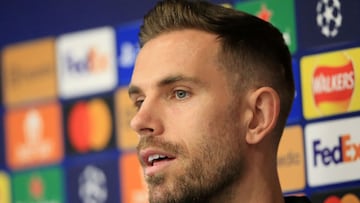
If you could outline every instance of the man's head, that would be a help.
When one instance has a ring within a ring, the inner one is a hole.
[[[262,166],[269,167],[268,171],[276,172],[275,164],[276,148],[292,102],[294,88],[292,78],[290,55],[280,33],[268,23],[250,15],[203,2],[195,2],[180,0],[168,0],[157,4],[145,17],[140,33],[141,49],[138,56],[129,89],[129,94],[138,110],[131,122],[131,127],[141,136],[138,148],[139,158],[144,169],[145,177],[149,186],[151,202],[206,202],[211,200],[219,203],[225,193],[228,201],[235,200],[240,193],[246,193],[245,187],[264,170]],[[243,192],[232,190],[235,188],[242,188]],[[260,166],[262,168],[254,170],[253,166]],[[268,159],[272,163],[267,165]],[[269,153],[269,157],[263,157]]]
[[[262,20],[256,17],[245,13],[206,2],[200,1],[187,1],[169,0],[158,3],[145,17],[139,35],[141,48],[148,41],[162,34],[176,30],[193,29],[205,31],[216,35],[220,42],[221,50],[217,57],[221,62],[225,71],[230,75],[229,80],[235,92],[240,93],[246,89],[264,86],[269,86],[275,89],[279,95],[281,100],[281,108],[279,120],[280,130],[285,124],[287,117],[291,107],[294,95],[294,84],[291,66],[291,56],[280,32],[269,23]]]

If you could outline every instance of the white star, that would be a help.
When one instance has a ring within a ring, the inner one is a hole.
[[[333,9],[334,8],[326,6],[325,9],[324,13],[323,14],[323,15],[325,18],[327,22],[328,24],[329,22],[333,17],[333,13],[332,15]]]

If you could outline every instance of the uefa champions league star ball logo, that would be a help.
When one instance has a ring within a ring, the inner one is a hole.
[[[78,180],[79,184],[79,187],[78,194],[83,203],[104,203],[107,201],[108,195],[108,191],[106,185],[107,181],[105,173],[99,168],[96,168],[98,167],[91,165],[87,165],[80,175]]]
[[[321,33],[325,36],[329,38],[334,37],[337,35],[342,24],[341,5],[340,1],[338,0],[319,0],[317,4],[316,10],[317,12],[317,24],[321,29]]]

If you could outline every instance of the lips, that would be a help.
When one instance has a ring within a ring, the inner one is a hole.
[[[145,174],[149,176],[162,171],[169,166],[174,161],[176,157],[172,154],[155,149],[144,149],[146,150],[141,150],[139,154],[140,156],[141,162],[143,166]]]

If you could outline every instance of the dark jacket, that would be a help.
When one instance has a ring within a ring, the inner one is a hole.
[[[311,202],[307,197],[303,196],[288,196],[283,199],[285,199],[285,203],[311,203]]]

